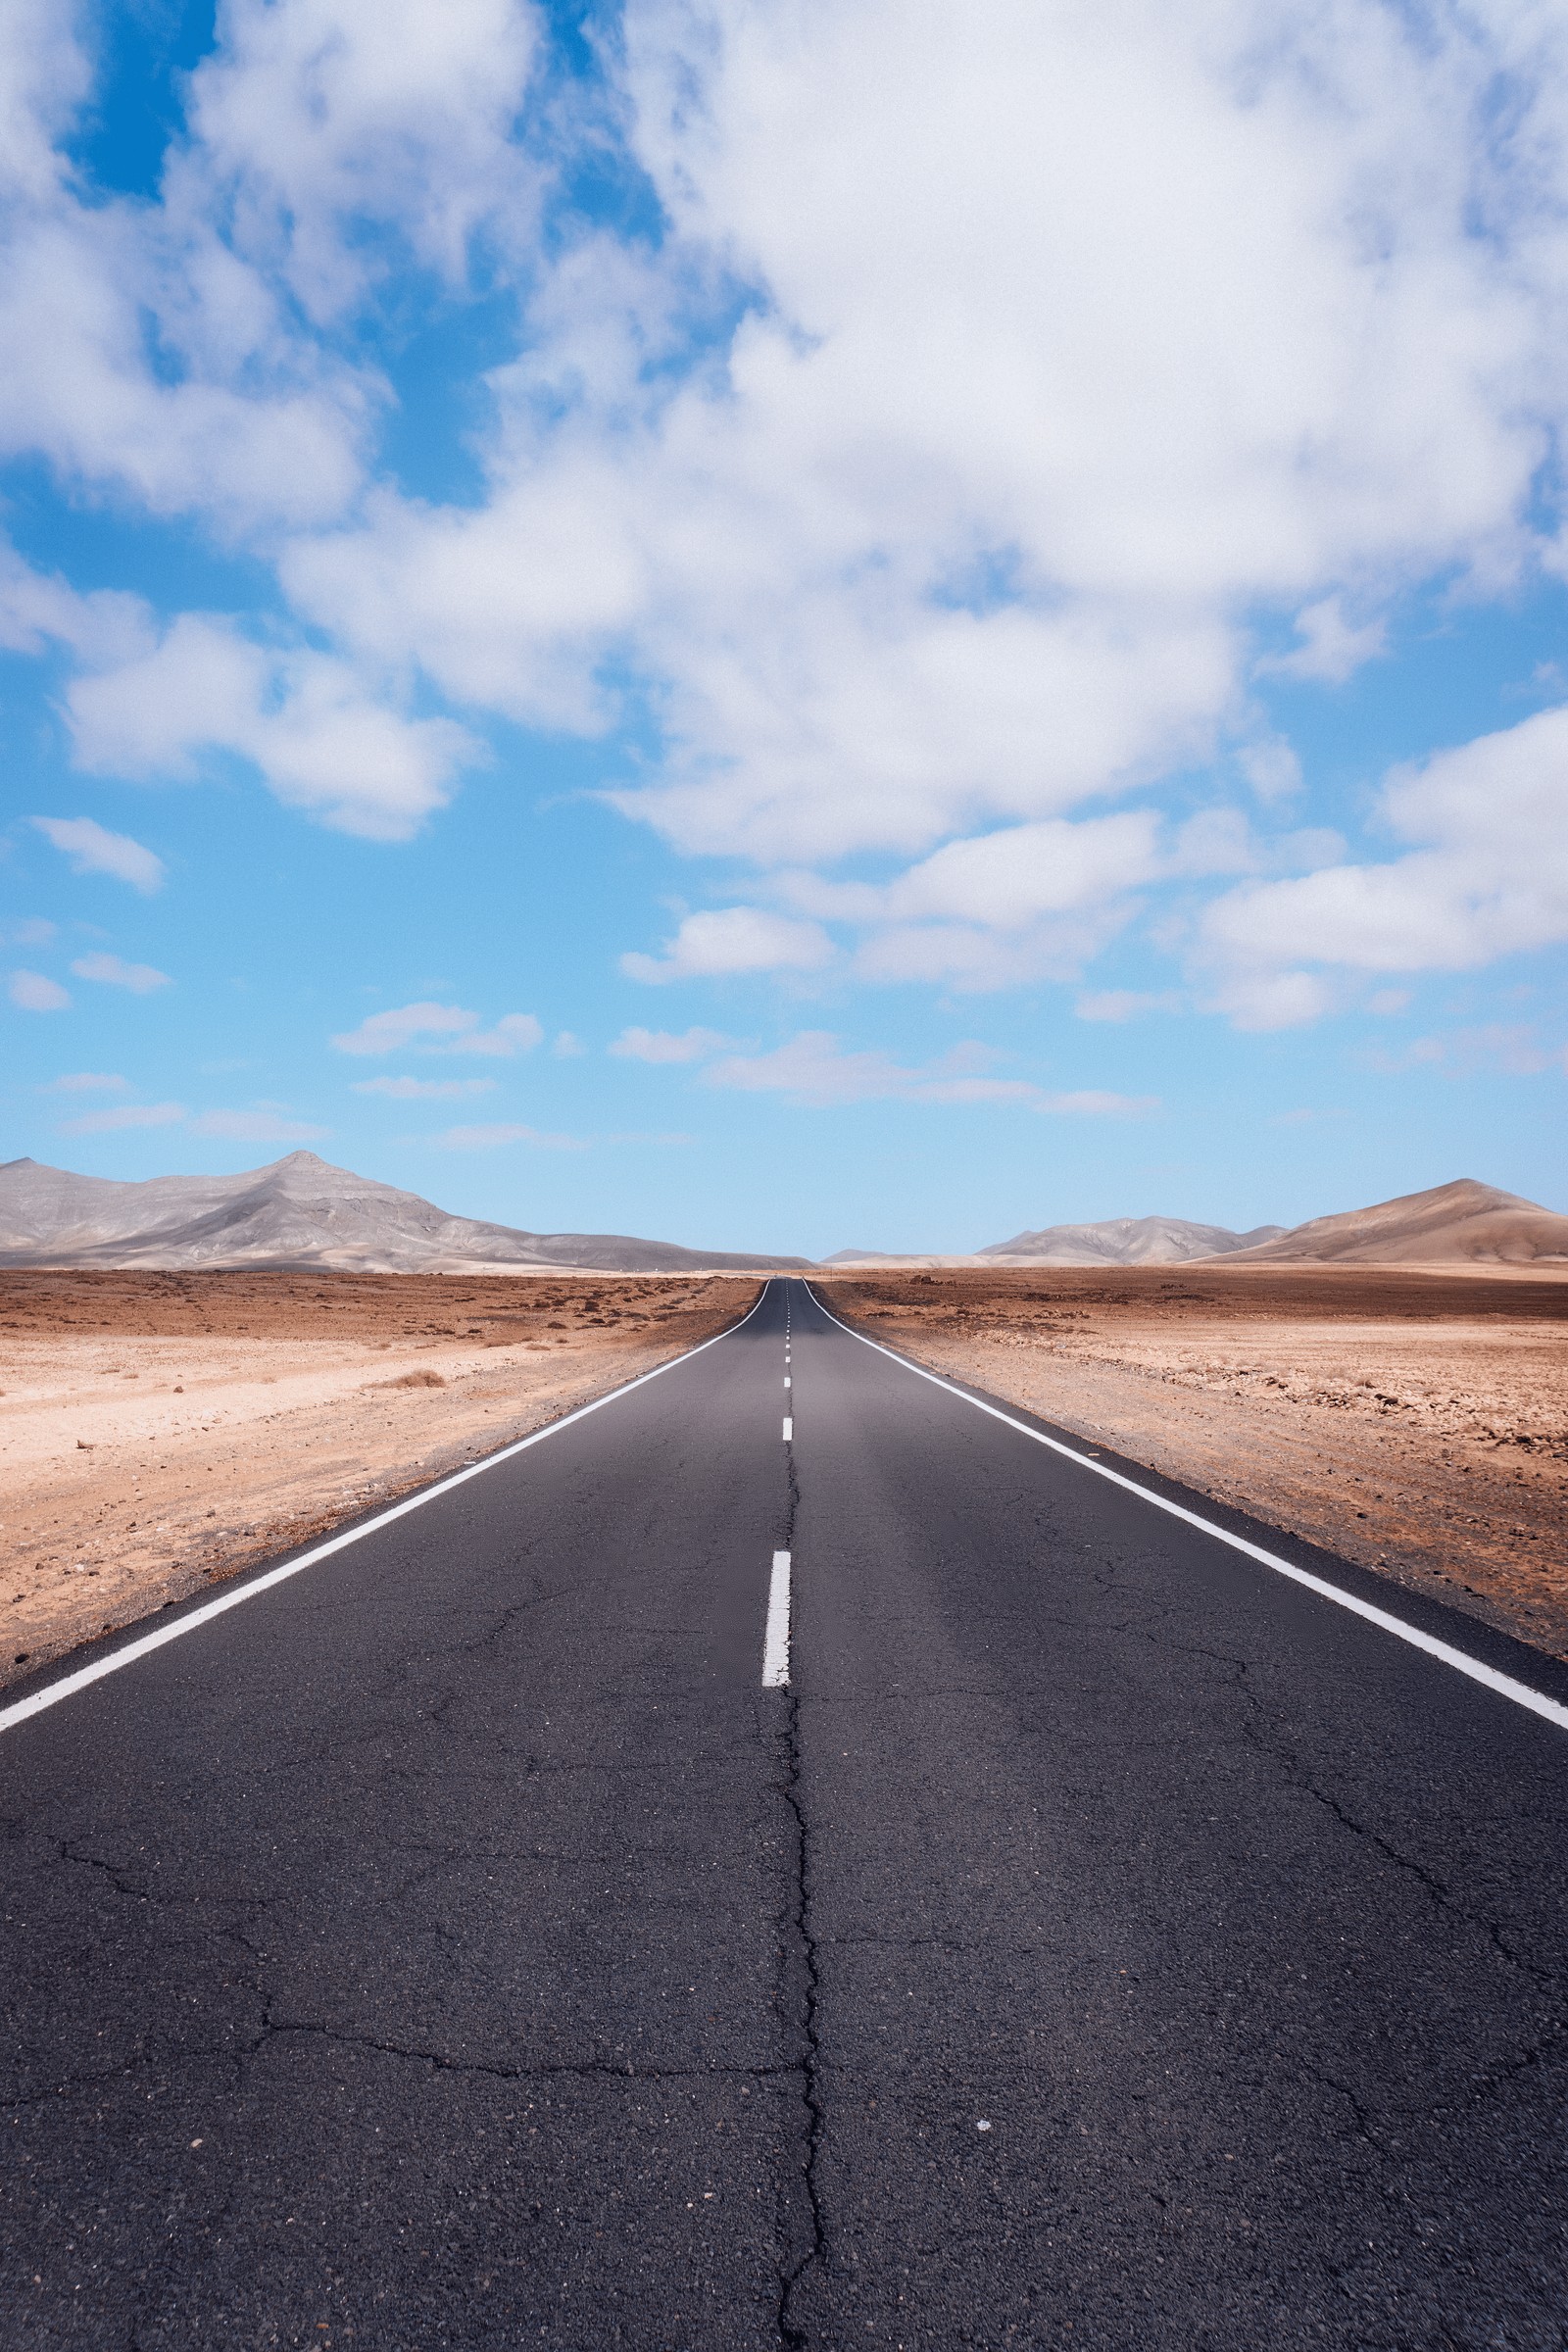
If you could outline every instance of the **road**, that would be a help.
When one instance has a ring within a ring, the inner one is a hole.
[[[864,1345],[782,1280],[735,1333],[8,1730],[0,1740],[7,1835],[1,2344],[153,2352],[354,2344],[363,2352],[765,2352],[796,2346],[1206,2352],[1559,2352],[1568,2345],[1567,1731]],[[1561,1702],[1563,1670],[1479,1627],[1257,1528],[1257,1542]]]

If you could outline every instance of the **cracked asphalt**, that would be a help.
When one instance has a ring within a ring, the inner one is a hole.
[[[0,1742],[6,1856],[0,2344],[137,2352],[332,2345],[691,2352],[1046,2346],[1111,2352],[1563,2352],[1568,2345],[1568,2024],[1564,1939],[1568,1739],[1555,1728],[960,1403],[832,1327],[801,1283],[775,1282],[746,1327],[568,1429],[11,1731]],[[1557,1697],[1560,1668],[1403,1593],[1398,1610]],[[770,1557],[795,1563],[791,1687],[760,1688]],[[1365,1574],[1264,1530],[1260,1539],[1355,1591],[1389,1598]],[[785,1307],[793,1314],[793,1446],[780,1442]]]

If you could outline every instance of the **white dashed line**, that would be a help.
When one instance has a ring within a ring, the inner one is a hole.
[[[789,1681],[791,1554],[787,1549],[773,1552],[761,1679],[763,1688],[785,1688]]]
[[[786,1416],[783,1421],[782,1434],[784,1443],[792,1443],[793,1435],[793,1427],[792,1418]]]

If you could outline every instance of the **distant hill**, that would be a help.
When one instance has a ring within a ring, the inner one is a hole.
[[[477,1273],[551,1267],[631,1272],[765,1269],[803,1266],[809,1261],[700,1250],[619,1235],[539,1234],[451,1215],[420,1198],[331,1165],[309,1152],[296,1152],[266,1167],[229,1177],[167,1176],[133,1184],[78,1175],[24,1158],[0,1165],[0,1266],[187,1269],[315,1267],[344,1271]]]
[[[1283,1226],[1261,1226],[1242,1235],[1221,1227],[1170,1217],[1150,1216],[1136,1219],[1124,1217],[1088,1224],[1056,1226],[1024,1233],[976,1252],[980,1260],[1003,1264],[1118,1265],[1170,1263],[1249,1250],[1287,1232]]]
[[[1568,1217],[1518,1197],[1471,1180],[1458,1181],[1370,1206],[1316,1218],[1244,1252],[1248,1262],[1451,1263],[1458,1261],[1516,1263],[1568,1260]]]

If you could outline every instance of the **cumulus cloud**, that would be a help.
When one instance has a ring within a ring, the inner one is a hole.
[[[625,1029],[607,1050],[612,1055],[654,1064],[680,1064],[700,1061],[731,1048],[734,1042],[722,1033],[702,1027],[692,1027],[681,1033],[659,1032],[636,1026]]]
[[[474,1028],[453,1038],[444,1047],[431,1050],[504,1057],[509,1057],[533,1051],[541,1043],[544,1032],[541,1024],[533,1014],[512,1013],[502,1016],[490,1029]]]
[[[74,975],[92,982],[122,988],[137,995],[148,994],[171,984],[170,975],[148,964],[129,962],[111,953],[93,952],[72,961],[71,969]]]
[[[146,645],[150,635],[150,615],[142,599],[120,591],[75,592],[60,575],[44,574],[29,566],[4,538],[0,536],[0,646],[17,653],[39,655],[52,643],[62,645],[86,662],[106,662],[123,658]]]
[[[403,840],[448,799],[459,767],[483,756],[474,738],[451,719],[408,717],[369,691],[351,664],[312,650],[280,652],[254,644],[223,619],[184,613],[155,646],[117,666],[74,679],[66,698],[78,764],[98,772],[148,778],[195,776],[204,758],[227,752],[253,764],[279,799],[341,830],[374,839]]]
[[[1048,820],[950,843],[874,893],[851,891],[843,904],[874,927],[858,953],[858,969],[868,978],[946,980],[961,988],[996,988],[1041,975],[1069,976],[1125,924],[1135,907],[1134,892],[1185,860],[1162,842],[1158,812],[1145,809],[1080,822]]]
[[[520,1012],[504,1015],[486,1030],[478,1012],[426,1000],[368,1016],[357,1029],[333,1036],[330,1042],[336,1051],[355,1055],[376,1055],[411,1049],[417,1052],[466,1054],[505,1057],[531,1051],[542,1042],[543,1027],[534,1015]]]
[[[7,985],[10,1002],[22,1009],[40,1012],[61,1010],[69,1007],[72,1001],[68,991],[52,979],[25,968],[14,970]]]
[[[753,1093],[777,1093],[806,1105],[821,1106],[886,1100],[947,1104],[1008,1103],[1038,1111],[1089,1115],[1138,1115],[1154,1107],[1153,1101],[1093,1090],[1055,1094],[1023,1080],[995,1075],[996,1052],[977,1042],[965,1041],[926,1066],[910,1068],[879,1051],[844,1051],[836,1034],[806,1030],[767,1054],[730,1056],[713,1062],[705,1074],[707,1084]]]
[[[234,0],[224,14],[222,47],[197,69],[192,81],[193,169],[234,193],[240,246],[273,266],[313,317],[325,320],[347,310],[396,259],[414,259],[457,286],[465,276],[469,246],[482,222],[514,241],[531,225],[538,172],[511,138],[540,37],[538,16],[516,0],[445,0],[438,14],[415,0]],[[363,232],[368,220],[396,235],[402,254]]]
[[[1378,813],[1386,830],[1413,845],[1404,855],[1378,863],[1337,862],[1289,880],[1247,882],[1206,907],[1200,928],[1198,963],[1212,976],[1211,1001],[1250,1027],[1281,1027],[1313,1019],[1336,1001],[1335,975],[1473,969],[1505,955],[1568,939],[1568,708],[1558,708],[1390,774],[1380,793]]]
[[[414,1042],[432,1036],[447,1037],[478,1025],[479,1015],[456,1006],[423,1001],[370,1014],[353,1031],[332,1036],[330,1043],[338,1052],[360,1055],[378,1054],[401,1051]]]
[[[36,816],[30,821],[70,860],[74,871],[81,874],[102,873],[125,882],[145,895],[156,893],[166,879],[164,863],[156,855],[130,837],[111,832],[89,817],[70,819]]]
[[[622,955],[619,967],[631,978],[653,985],[681,979],[716,977],[780,970],[816,971],[833,959],[833,945],[821,926],[743,905],[686,916],[659,958],[635,952]]]
[[[1381,615],[1357,627],[1347,618],[1340,596],[1327,596],[1307,606],[1297,617],[1298,647],[1285,655],[1265,658],[1257,664],[1260,673],[1272,673],[1334,684],[1342,683],[1368,661],[1382,657],[1387,651],[1387,622]]]

